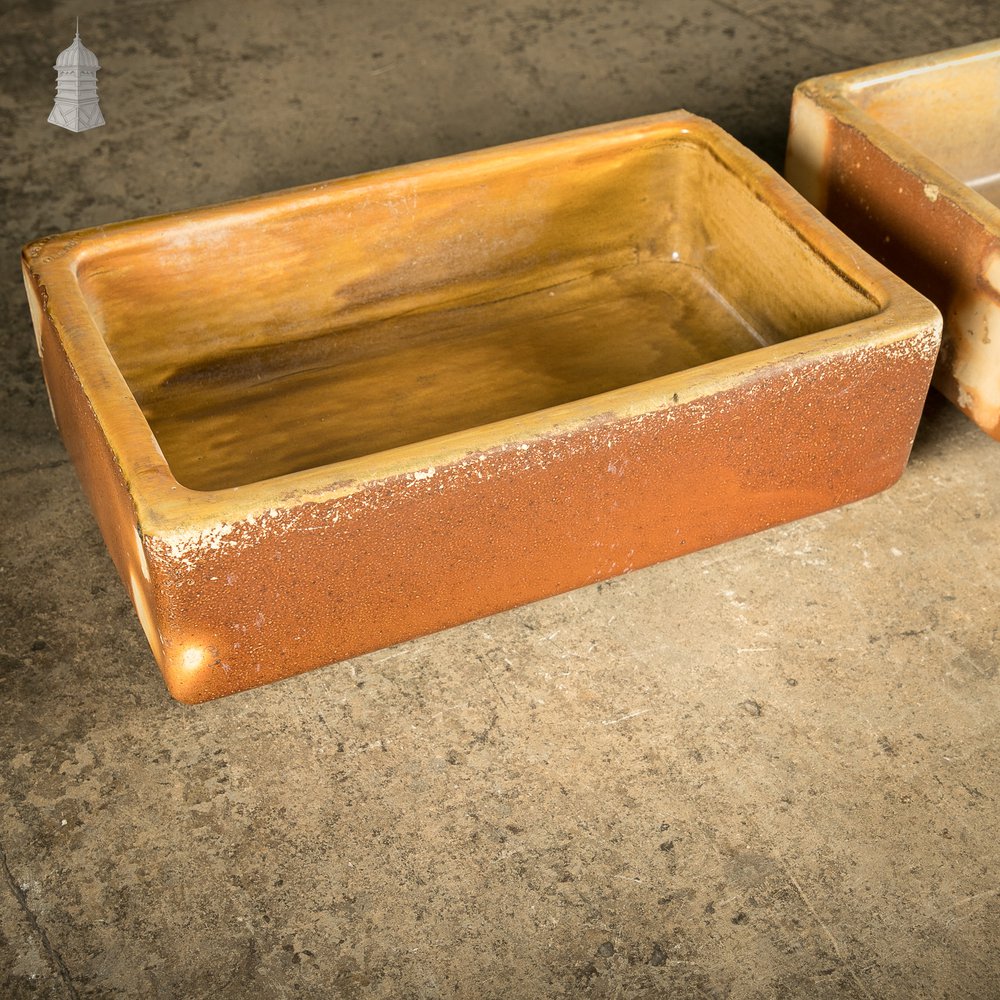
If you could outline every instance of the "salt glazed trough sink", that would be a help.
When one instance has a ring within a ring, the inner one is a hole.
[[[786,173],[791,183],[853,239],[937,304],[944,316],[944,336],[933,384],[986,432],[1000,440],[1000,40],[993,41],[810,80],[798,85],[793,100]]]
[[[936,308],[846,239],[771,169],[713,124],[679,111],[401,167],[220,206],[45,238],[24,247],[23,266],[45,377],[58,425],[170,691],[183,702],[203,701],[406,640],[864,497],[891,485],[906,463],[939,344],[940,318]]]

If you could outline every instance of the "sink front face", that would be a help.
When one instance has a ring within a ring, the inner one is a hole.
[[[185,213],[44,239],[24,248],[23,267],[53,412],[169,689],[184,702],[204,701],[497,612],[867,496],[895,482],[906,462],[939,340],[939,316],[931,305],[854,247],[762,163],[712,124],[677,111]]]
[[[847,234],[935,303],[944,315],[944,336],[934,384],[986,432],[1000,439],[1000,128],[1000,42],[995,41],[810,80],[795,89],[786,173],[790,181]]]
[[[194,490],[219,490],[369,455],[559,406],[871,316],[879,305],[806,252],[773,211],[764,208],[730,167],[682,133],[654,143],[558,148],[528,160],[501,159],[484,171],[457,165],[407,178],[351,183],[321,205],[297,202],[280,211],[247,211],[203,225],[189,219],[169,222],[147,238],[87,258],[78,273],[91,313],[178,482]],[[782,281],[782,270],[795,269],[797,282]]]

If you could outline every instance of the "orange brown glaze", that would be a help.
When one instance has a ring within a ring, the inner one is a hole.
[[[24,267],[45,375],[59,426],[172,695],[189,703],[218,697],[580,586],[870,495],[893,483],[905,466],[939,342],[940,318],[932,306],[842,237],[768,168],[711,124],[679,111],[191,213],[37,241],[24,249]],[[287,266],[230,275],[249,302],[219,308],[211,282],[179,255],[186,241],[192,261],[240,228],[260,231],[247,255],[292,254]],[[345,264],[314,285],[288,284],[296,252],[304,275],[336,258]],[[469,212],[482,211],[477,226],[446,212],[450,182]],[[511,201],[526,184],[538,191],[510,226]],[[322,232],[338,232],[335,252],[309,248]],[[173,296],[187,281],[197,306],[188,314]],[[477,390],[463,394],[458,379],[474,361]],[[425,251],[409,266],[401,248],[415,242]],[[246,398],[262,380],[273,386],[246,409]],[[379,276],[376,245],[397,277]],[[405,242],[386,226],[387,211],[407,233]],[[490,271],[489,254],[504,246],[503,266]],[[368,227],[356,233],[342,222],[361,215]],[[455,257],[467,233],[480,246]],[[532,204],[548,224],[527,226]]]

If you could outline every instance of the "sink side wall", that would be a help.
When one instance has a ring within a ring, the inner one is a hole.
[[[703,266],[723,298],[744,315],[763,343],[774,343],[867,318],[881,310],[874,296],[860,286],[858,279],[832,265],[822,251],[795,230],[796,209],[786,203],[777,205],[757,178],[743,173],[736,167],[706,155],[697,165],[696,195],[691,204],[699,205],[699,222],[703,232]],[[858,270],[854,262],[849,262],[852,272]]]
[[[155,657],[163,657],[155,615],[154,596],[144,541],[127,483],[91,404],[70,361],[45,305],[46,295],[44,287],[28,267],[24,266],[23,271],[42,369],[54,419],[115,566],[128,592]]]

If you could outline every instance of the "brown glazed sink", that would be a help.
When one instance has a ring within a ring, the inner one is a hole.
[[[57,422],[171,693],[188,703],[213,698],[395,643],[864,497],[893,483],[905,466],[939,342],[940,317],[932,305],[851,244],[770,169],[715,126],[680,111],[407,166],[225,205],[43,239],[24,248],[23,263],[42,362]]]
[[[791,183],[852,238],[938,305],[944,316],[944,337],[933,384],[989,434],[1000,439],[1000,40],[809,80],[797,86],[793,101],[786,174]]]

